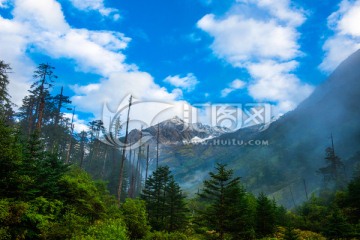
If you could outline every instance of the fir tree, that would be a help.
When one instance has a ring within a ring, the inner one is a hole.
[[[319,173],[323,175],[324,186],[324,190],[328,189],[335,190],[342,189],[346,186],[346,182],[344,165],[340,158],[340,157],[337,156],[335,152],[334,145],[331,146],[333,147],[330,147],[326,148],[326,154],[325,159],[327,164],[326,166],[319,169],[318,172]]]
[[[240,178],[238,177],[233,178],[233,170],[227,170],[225,164],[217,164],[216,168],[216,172],[210,172],[210,179],[204,181],[204,187],[202,191],[199,195],[202,201],[206,201],[209,205],[204,211],[200,212],[203,220],[209,228],[219,233],[219,238],[224,239],[226,233],[239,236],[247,232],[251,228],[250,219],[247,220],[248,215],[247,210],[247,206],[245,198],[245,193],[243,189],[240,185]]]
[[[2,118],[6,123],[10,123],[14,114],[12,108],[11,98],[8,92],[7,88],[9,83],[8,74],[8,73],[11,69],[10,65],[5,63],[4,62],[0,60],[0,118]]]
[[[285,229],[285,231],[283,239],[286,240],[299,240],[299,235],[295,232],[294,227],[292,227],[289,223],[288,225]]]
[[[172,176],[171,177],[166,190],[167,190],[167,199],[166,199],[168,207],[168,216],[169,214],[167,229],[170,231],[175,231],[184,228],[185,225],[186,227],[188,209],[186,208],[185,201],[185,197],[182,193],[180,187],[175,181]]]
[[[178,184],[174,180],[168,167],[166,166],[160,166],[146,181],[141,198],[145,200],[149,217],[149,221],[152,227],[156,230],[174,231],[183,228],[186,222],[186,215],[187,209],[184,202],[184,197]]]
[[[256,216],[256,233],[258,238],[268,237],[269,236],[273,235],[276,230],[276,218],[274,206],[272,202],[267,197],[264,193],[260,193],[257,199]]]
[[[340,239],[347,238],[349,235],[351,231],[351,227],[349,223],[347,222],[346,218],[339,209],[335,206],[331,212],[327,219],[327,222],[325,226],[324,233],[325,236],[330,239]]]

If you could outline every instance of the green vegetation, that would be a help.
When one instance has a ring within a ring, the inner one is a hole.
[[[203,187],[195,197],[187,198],[172,174],[168,166],[160,166],[143,182],[140,164],[145,155],[140,151],[130,151],[126,161],[121,203],[114,198],[121,154],[117,148],[103,144],[99,139],[105,128],[100,120],[91,121],[89,132],[74,133],[72,124],[61,111],[71,102],[62,92],[54,97],[49,93],[55,78],[54,68],[47,64],[42,64],[36,69],[30,95],[24,98],[23,105],[19,107],[19,112],[14,113],[7,89],[8,79],[7,72],[11,67],[0,60],[0,235],[0,239],[140,239],[158,240],[259,239],[282,239],[286,240],[319,239],[360,239],[360,171],[356,170],[352,180],[346,184],[341,159],[336,156],[333,148],[326,149],[327,166],[320,169],[326,183],[318,196],[312,195],[308,201],[288,211],[262,192],[256,196],[246,190],[240,178],[225,164],[218,164],[203,183]],[[117,125],[116,132],[122,127]]]

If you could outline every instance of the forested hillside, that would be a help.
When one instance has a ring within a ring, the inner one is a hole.
[[[95,120],[89,123],[89,131],[75,132],[72,118],[76,111],[69,98],[61,92],[54,94],[52,88],[57,84],[56,69],[49,64],[41,64],[34,70],[33,83],[21,106],[14,106],[7,89],[10,79],[11,66],[0,60],[0,235],[0,239],[169,239],[177,240],[190,239],[360,239],[360,169],[358,164],[352,177],[345,178],[342,171],[343,162],[335,151],[334,146],[325,149],[324,164],[318,171],[323,178],[318,195],[307,195],[307,201],[290,209],[286,209],[264,193],[253,194],[246,188],[241,175],[235,174],[231,167],[219,161],[206,175],[201,187],[194,196],[186,196],[168,166],[159,161],[153,172],[148,172],[147,161],[149,149],[145,146],[127,151],[105,144],[98,139],[106,129],[101,120]],[[127,128],[126,118],[115,121],[113,136],[123,138],[121,129]]]

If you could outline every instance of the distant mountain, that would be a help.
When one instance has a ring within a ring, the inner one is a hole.
[[[132,130],[129,134],[129,142],[135,142],[139,140],[141,135],[145,136],[146,135],[152,137],[151,141],[153,145],[157,140],[158,128],[159,130],[159,143],[162,145],[180,145],[192,143],[196,143],[217,137],[222,134],[230,132],[230,129],[223,127],[211,127],[207,125],[199,123],[186,123],[179,117],[176,116],[171,119],[162,122],[158,124],[142,130],[142,134],[138,129]]]
[[[209,127],[203,127],[208,131],[199,131],[191,129],[183,131],[184,123],[178,118],[160,123],[161,141],[165,144],[161,145],[161,163],[169,165],[181,185],[191,194],[198,190],[204,178],[217,162],[227,163],[240,176],[247,189],[256,193],[262,191],[273,196],[278,201],[288,207],[292,207],[306,199],[305,187],[309,195],[316,192],[321,185],[321,177],[315,173],[317,169],[325,165],[324,156],[326,147],[330,145],[330,135],[333,135],[336,152],[346,164],[347,177],[351,178],[352,170],[355,164],[360,161],[360,49],[342,63],[330,76],[324,83],[318,86],[316,90],[293,111],[289,112],[273,123],[264,131],[259,131],[256,127],[243,129],[230,133],[223,134]],[[187,141],[191,141],[195,136],[202,139],[210,137],[214,138],[201,144],[173,144]],[[157,126],[145,130],[155,137]],[[252,140],[257,142],[261,145],[244,145]],[[243,144],[231,145],[232,140]],[[220,144],[221,142],[230,144]]]

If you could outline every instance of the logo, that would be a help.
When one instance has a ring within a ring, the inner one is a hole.
[[[133,98],[130,109],[129,104],[130,95],[127,95],[120,103],[117,111],[111,111],[106,103],[103,105],[102,120],[104,124],[105,130],[102,135],[97,138],[105,144],[118,148],[126,149],[135,149],[149,141],[155,136],[146,131],[138,131],[128,135],[126,143],[124,135],[126,129],[127,117],[129,112],[129,133],[135,128],[140,129],[145,129],[156,124],[159,118],[166,119],[162,114],[172,110],[173,116],[178,115],[183,122],[183,128],[181,131],[189,130],[204,131],[214,130],[218,133],[223,133],[232,132],[241,128],[257,126],[259,131],[263,131],[267,129],[271,123],[271,105],[266,103],[255,103],[241,104],[237,103],[219,104],[196,104],[190,105],[184,102],[179,114],[179,108],[176,108],[175,104],[155,101],[142,101]],[[204,124],[198,123],[202,121]]]
[[[129,103],[130,95],[126,96],[128,97],[123,98],[116,111],[111,111],[106,103],[103,106],[102,116],[102,120],[106,129],[103,135],[99,140],[106,144],[114,147],[128,150],[129,149],[136,149],[153,138],[149,133],[142,131],[142,135],[131,138],[130,134],[125,144],[125,138],[123,135],[121,138],[121,133],[126,131],[126,126],[127,116],[129,109]],[[132,103],[130,108],[129,121],[129,126],[141,126],[142,128],[146,128],[151,126],[155,124],[154,119],[155,121],[156,117],[164,111],[172,108],[175,106],[173,104],[161,102],[149,101],[140,101],[136,99],[132,98]],[[146,117],[143,113],[150,108],[152,111],[146,111]],[[129,127],[129,133],[131,130]]]

